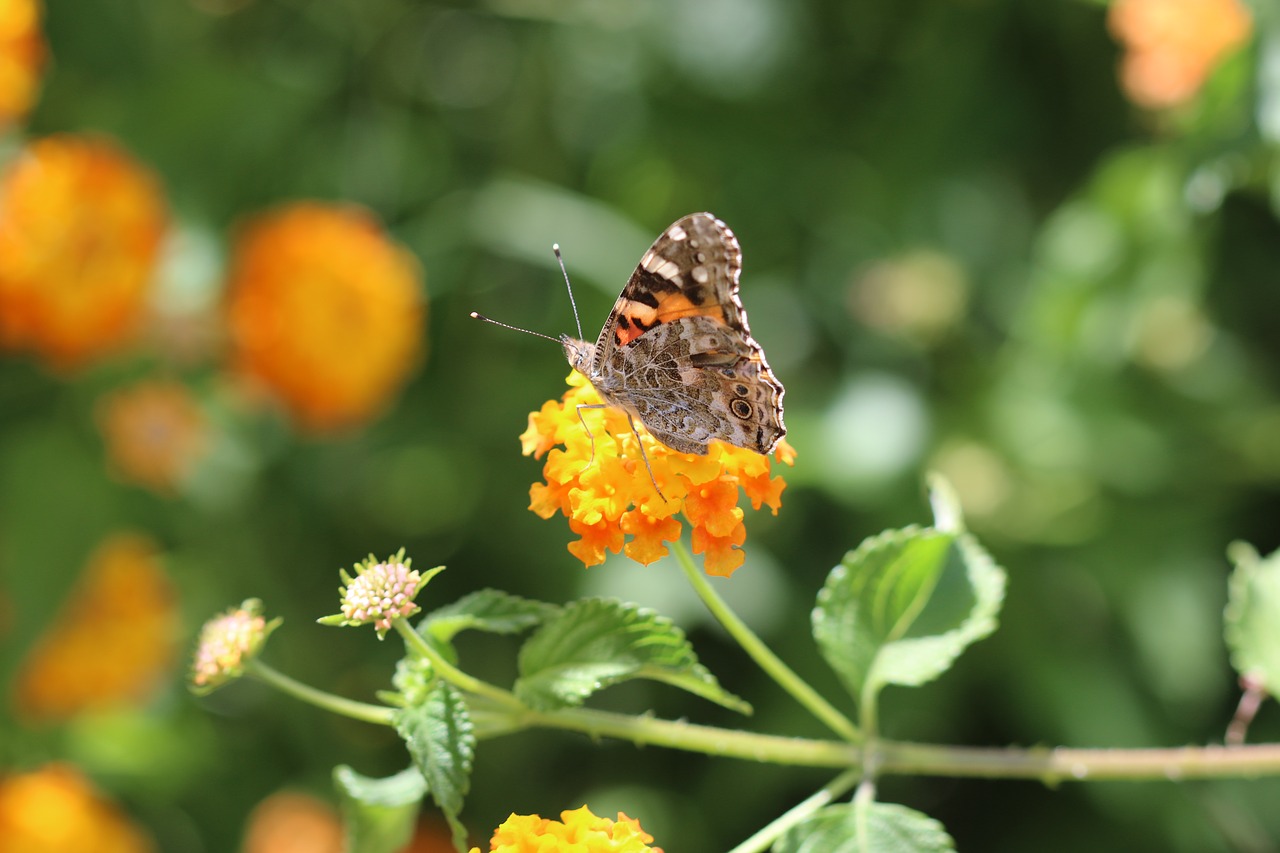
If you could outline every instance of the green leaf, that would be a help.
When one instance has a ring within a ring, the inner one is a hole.
[[[832,571],[819,595],[812,617],[814,635],[822,654],[856,700],[869,701],[884,684],[919,686],[941,675],[967,646],[992,632],[1004,592],[1005,574],[969,534],[911,527],[884,533],[865,541]]]
[[[940,823],[926,815],[900,805],[869,802],[856,802],[825,808],[783,833],[774,844],[772,853],[817,853],[821,851],[840,851],[844,853],[944,853],[955,850],[954,842]]]
[[[1225,611],[1225,641],[1230,650],[1232,663],[1238,673],[1261,681],[1266,693],[1280,696],[1280,550],[1263,559],[1249,545],[1234,542],[1228,553],[1236,566],[1229,580],[1228,601]]]
[[[404,741],[436,804],[441,808],[453,831],[455,844],[461,846],[466,841],[466,831],[457,818],[469,787],[475,744],[472,725],[466,705],[460,693],[452,685],[438,679],[422,702],[399,710],[394,717],[395,728]]]
[[[699,663],[683,632],[670,621],[651,610],[613,600],[586,599],[567,604],[555,617],[547,621],[522,647],[518,660],[520,676],[515,685],[515,693],[532,708],[545,709],[579,705],[591,694],[606,687],[638,677],[667,683],[729,708],[748,714],[751,706],[720,687],[715,677]]]
[[[471,629],[500,634],[518,633],[534,627],[557,613],[560,609],[554,605],[512,595],[496,589],[485,589],[470,594],[452,603],[437,609],[419,623],[418,632],[424,637],[446,643],[463,630]]]
[[[340,765],[334,769],[333,776],[340,799],[346,835],[345,849],[351,853],[394,853],[403,849],[412,837],[421,800],[428,789],[421,773],[413,766],[391,777],[376,779],[360,775],[348,766]]]

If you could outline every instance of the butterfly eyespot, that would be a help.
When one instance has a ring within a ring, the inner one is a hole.
[[[734,391],[737,396],[742,397],[746,397],[750,395],[750,388],[746,385],[740,383],[734,386]]]
[[[730,408],[734,415],[743,420],[749,419],[753,413],[753,407],[743,399],[736,399],[730,404]]]

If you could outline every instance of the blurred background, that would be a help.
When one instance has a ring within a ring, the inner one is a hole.
[[[806,737],[827,733],[773,687],[692,603],[674,565],[614,559],[588,571],[566,551],[568,525],[526,510],[542,464],[519,453],[528,413],[562,394],[568,369],[556,345],[470,321],[470,310],[553,335],[575,329],[550,244],[561,244],[591,338],[643,250],[677,216],[709,209],[736,231],[744,251],[743,302],[786,394],[788,438],[799,454],[778,515],[747,510],[746,565],[716,585],[777,651],[832,699],[843,697],[808,638],[808,610],[825,573],[868,534],[930,520],[921,478],[937,469],[957,487],[970,526],[1011,575],[1001,627],[932,686],[886,693],[882,727],[889,737],[967,745],[1170,746],[1220,741],[1240,694],[1220,638],[1229,542],[1243,538],[1267,554],[1280,544],[1280,16],[1272,5],[1231,0],[866,0],[653,0],[494,0],[476,5],[394,0],[183,0],[82,3],[0,0],[0,675],[0,827],[48,821],[116,846],[34,849],[208,851],[336,850],[332,766],[388,776],[408,762],[392,731],[337,718],[248,682],[196,700],[182,683],[201,622],[253,595],[284,620],[265,659],[304,681],[366,702],[387,684],[399,644],[313,624],[337,608],[338,568],[404,547],[420,569],[445,563],[427,606],[489,586],[552,602],[595,593],[642,601],[677,619],[723,684],[756,706],[749,720],[659,686],[629,685],[602,694],[595,705]],[[830,776],[534,731],[480,744],[465,819],[479,844],[506,815],[577,808],[637,816],[668,853],[728,849]],[[1066,785],[927,779],[885,779],[880,794],[941,819],[962,850],[1280,850],[1280,781]],[[461,650],[469,670],[502,683],[513,676],[513,643],[468,637]],[[416,850],[447,849],[428,807]],[[1275,708],[1264,708],[1250,739],[1280,737]]]

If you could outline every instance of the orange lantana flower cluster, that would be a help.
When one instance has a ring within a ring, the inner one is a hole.
[[[424,318],[420,269],[414,257],[386,236],[374,218],[361,208],[314,203],[295,203],[253,220],[242,230],[234,248],[229,285],[228,321],[234,360],[240,372],[261,384],[283,403],[302,426],[324,430],[361,423],[379,412],[415,364]]]
[[[619,812],[616,821],[595,816],[585,805],[579,809],[562,811],[560,822],[535,815],[512,815],[496,829],[491,839],[489,849],[490,853],[662,853],[661,848],[649,846],[654,839],[642,829],[638,821]],[[479,848],[472,848],[471,853],[479,853]]]
[[[546,482],[532,485],[530,509],[545,519],[561,511],[580,539],[568,545],[570,552],[587,566],[603,563],[607,551],[621,552],[645,566],[668,554],[665,543],[679,539],[683,528],[677,513],[691,524],[693,553],[705,554],[705,569],[709,574],[727,576],[743,564],[744,512],[738,506],[740,489],[757,509],[766,504],[776,514],[785,482],[781,477],[770,477],[770,458],[716,441],[705,456],[675,452],[656,440],[638,422],[636,435],[625,413],[611,408],[582,410],[591,432],[584,428],[579,416],[579,406],[599,406],[601,399],[585,377],[575,371],[568,378],[569,389],[559,401],[549,401],[529,416],[529,427],[521,436],[524,455],[547,456],[543,471]],[[783,440],[775,452],[776,460],[793,465],[794,450]],[[640,441],[653,471],[652,481],[640,453]],[[667,501],[654,489],[654,480]]]
[[[0,778],[0,850],[48,853],[150,853],[156,849],[154,843],[96,790],[80,771],[70,765],[54,764],[29,772]]]
[[[1133,102],[1146,108],[1166,108],[1185,103],[1193,97],[1219,62],[1247,40],[1252,30],[1252,19],[1246,6],[1239,0],[1114,0],[1109,9],[1108,21],[1112,34],[1127,48],[1119,71],[1123,88]]]
[[[40,30],[40,6],[37,0],[0,0],[0,132],[9,124],[24,118],[36,99],[40,71],[45,61],[46,49]]]
[[[0,179],[0,347],[34,352],[57,366],[72,367],[119,345],[135,332],[143,314],[167,220],[163,197],[153,176],[110,142],[60,134],[29,143]]]
[[[145,701],[174,664],[177,655],[178,617],[174,587],[161,565],[154,543],[137,534],[117,534],[100,545],[53,623],[23,663],[15,683],[15,706],[24,717],[57,721],[90,710]]]

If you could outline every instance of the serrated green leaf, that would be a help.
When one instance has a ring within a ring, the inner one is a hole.
[[[450,604],[441,607],[432,612],[419,623],[418,630],[421,635],[446,643],[461,631],[470,629],[499,634],[519,633],[534,627],[557,613],[560,608],[551,604],[515,596],[496,589],[485,589],[470,594]]]
[[[683,632],[667,619],[648,609],[614,600],[589,599],[572,602],[545,623],[522,647],[518,660],[520,676],[515,685],[515,693],[532,708],[545,709],[579,705],[594,692],[626,680],[644,678],[664,682],[735,710],[747,713],[750,705],[721,688],[714,676],[699,663]]]
[[[857,802],[825,808],[783,833],[772,847],[773,853],[826,853],[831,850],[846,853],[947,853],[955,850],[954,842],[940,823],[924,814],[896,804]]]
[[[333,778],[339,795],[346,836],[345,850],[351,853],[394,853],[403,849],[412,837],[421,800],[427,791],[427,786],[420,772],[413,766],[391,777],[378,779],[362,776],[346,765],[334,768]]]
[[[1260,680],[1266,692],[1272,695],[1280,695],[1280,550],[1263,559],[1251,547],[1237,542],[1228,552],[1236,566],[1229,579],[1228,601],[1224,615],[1224,634],[1233,665],[1239,674]]]
[[[883,533],[864,542],[832,571],[819,595],[812,617],[814,635],[822,654],[856,700],[870,699],[884,684],[919,686],[941,675],[967,646],[993,631],[1004,591],[1005,575],[971,535],[912,527]]]
[[[453,831],[455,845],[465,844],[465,829],[457,819],[468,791],[474,754],[475,738],[467,707],[460,693],[448,683],[437,680],[422,702],[399,710],[394,717],[395,728],[404,741],[436,804],[441,808]]]

